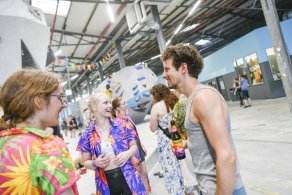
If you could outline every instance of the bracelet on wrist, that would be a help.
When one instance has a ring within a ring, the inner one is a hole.
[[[92,167],[97,168],[96,161],[94,160],[96,159],[92,160]]]

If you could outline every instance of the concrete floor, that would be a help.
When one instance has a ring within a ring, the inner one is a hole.
[[[281,98],[271,100],[257,100],[253,101],[253,106],[245,109],[239,106],[239,102],[234,102],[228,103],[231,117],[233,135],[235,140],[241,166],[241,172],[244,184],[248,195],[292,195],[292,116],[289,112],[288,105],[285,98]],[[167,195],[164,186],[164,180],[153,175],[154,172],[159,171],[158,158],[156,151],[157,144],[156,135],[149,130],[149,116],[147,116],[144,123],[137,125],[140,137],[148,152],[146,159],[147,165],[152,191],[151,195]],[[84,176],[83,174],[78,182],[79,191],[81,195],[88,195],[95,192],[94,177],[93,171],[88,171]],[[75,150],[79,138],[72,138],[66,137],[65,140],[70,143],[68,146],[72,157],[75,158],[78,154]]]

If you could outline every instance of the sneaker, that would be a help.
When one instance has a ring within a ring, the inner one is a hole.
[[[249,107],[253,106],[251,105],[247,106]]]
[[[245,106],[242,108],[248,108],[250,106]]]

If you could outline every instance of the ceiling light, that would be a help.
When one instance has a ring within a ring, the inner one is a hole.
[[[197,27],[199,24],[195,24],[188,26],[181,31],[182,32],[186,32],[191,30]]]
[[[111,7],[108,0],[106,0],[107,4],[107,8],[110,19],[113,24],[114,21],[114,15]]]
[[[77,78],[78,77],[78,73],[76,76],[75,74],[72,78],[71,76],[71,80],[73,80]]]
[[[57,4],[57,0],[32,0],[32,6],[40,8],[44,13],[48,14],[55,15]],[[59,1],[59,5],[57,15],[62,16],[67,16],[71,3],[70,1]]]
[[[166,43],[166,46],[170,44],[171,40],[170,38]]]
[[[67,81],[66,81],[62,83],[61,84],[62,87],[66,85],[67,83]]]
[[[202,39],[198,41],[194,44],[197,45],[204,45],[210,42],[211,41],[204,39]]]
[[[174,35],[178,33],[182,27],[182,24],[180,24],[174,33]]]
[[[61,49],[57,50],[54,54],[56,56],[60,55],[62,52],[62,50]]]
[[[151,60],[155,59],[161,56],[161,54],[160,54],[158,55],[157,55],[151,58]]]
[[[195,10],[199,5],[201,2],[201,0],[198,0],[194,5],[190,12],[189,12],[188,16],[192,15]]]

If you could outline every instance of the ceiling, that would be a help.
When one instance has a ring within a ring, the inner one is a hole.
[[[157,6],[163,32],[166,42],[173,36],[171,44],[182,43],[189,43],[196,46],[204,57],[209,55],[233,41],[255,29],[266,25],[261,7],[260,0],[203,0],[193,14],[187,17],[188,14],[197,0],[162,0],[158,1],[148,0],[146,1],[142,0],[145,7],[146,18],[135,33],[130,33],[126,18],[126,14],[130,14],[133,5],[135,1],[127,0],[110,0],[108,1],[114,14],[115,21],[111,23],[107,8],[107,1],[91,0],[70,0],[71,4],[67,16],[57,16],[50,14],[45,14],[48,25],[51,27],[51,49],[55,52],[59,49],[63,50],[58,58],[63,59],[67,59],[69,64],[74,64],[75,68],[70,67],[68,73],[63,60],[56,60],[47,66],[48,70],[61,74],[65,80],[70,72],[69,78],[75,75],[79,75],[76,79],[71,81],[71,88],[80,88],[85,91],[88,84],[95,86],[108,75],[119,70],[120,70],[119,60],[117,50],[112,48],[115,42],[120,42],[126,66],[134,65],[141,62],[147,62],[148,67],[158,74],[162,74],[162,64],[158,58],[151,60],[151,58],[160,54],[157,38],[157,23],[154,22],[152,11],[151,4]],[[284,0],[275,0],[280,20],[286,17],[288,11],[291,11],[292,5],[292,1]],[[98,69],[84,70],[82,64],[89,64],[98,62],[106,57],[108,59],[103,63],[101,75]],[[181,31],[174,36],[174,32],[184,19],[183,29],[191,25],[198,24],[194,29],[184,32]],[[195,43],[202,39],[210,41],[204,45],[195,45]],[[81,70],[76,68],[80,64]]]

